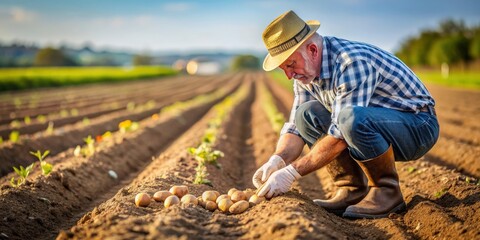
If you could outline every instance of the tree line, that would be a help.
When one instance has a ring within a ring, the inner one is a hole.
[[[467,27],[463,21],[459,21],[448,19],[441,22],[436,29],[426,29],[421,31],[419,35],[410,37],[401,43],[401,48],[394,54],[408,65],[414,67],[435,67],[443,64],[465,66],[473,62],[478,62],[480,59],[480,25],[471,27]]]

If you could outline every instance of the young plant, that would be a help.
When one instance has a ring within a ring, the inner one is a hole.
[[[42,174],[44,175],[48,175],[52,170],[53,166],[45,161],[44,162],[45,157],[49,154],[49,150],[47,150],[42,154],[38,149],[37,152],[31,152],[29,153],[36,157],[40,161],[40,165],[42,170]]]
[[[205,165],[201,163],[199,163],[199,165],[195,168],[196,172],[195,178],[193,183],[196,184],[204,184],[211,185],[211,183],[207,178],[209,174],[208,175],[207,169]]]
[[[19,177],[16,180],[14,176],[11,178],[10,183],[13,187],[17,187],[25,183],[25,181],[28,176],[32,170],[34,166],[34,163],[33,163],[25,168],[22,166],[18,167],[20,168],[13,167],[14,171],[16,172]]]
[[[47,129],[45,130],[45,134],[48,135],[52,135],[54,131],[54,123],[51,121],[49,121]]]
[[[202,142],[198,148],[194,148],[192,147],[188,149],[188,152],[194,156],[196,160],[200,163],[206,164],[206,163],[215,165],[217,168],[221,168],[221,166],[217,161],[218,158],[224,156],[224,153],[218,150],[213,150],[209,143],[206,142]]]
[[[20,133],[17,131],[12,131],[9,136],[9,138],[10,142],[15,143],[19,141],[20,139]]]
[[[139,127],[139,126],[138,122],[133,122],[130,120],[126,120],[121,122],[120,122],[118,126],[121,133],[124,133],[137,130]]]

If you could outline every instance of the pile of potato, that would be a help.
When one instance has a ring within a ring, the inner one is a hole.
[[[227,194],[221,194],[217,191],[205,191],[201,196],[197,197],[189,193],[188,187],[183,185],[171,187],[169,191],[158,191],[153,196],[153,200],[159,202],[163,202],[165,207],[169,207],[179,203],[198,205],[210,211],[220,210],[222,212],[227,213],[238,214],[243,212],[252,206],[266,200],[265,197],[260,197],[256,195],[254,190],[248,189],[242,191],[235,188],[230,189]],[[135,204],[140,207],[145,207],[149,205],[152,200],[150,196],[146,193],[138,193],[135,198]]]

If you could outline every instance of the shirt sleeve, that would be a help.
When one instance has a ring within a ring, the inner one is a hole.
[[[301,104],[311,100],[315,99],[307,90],[299,85],[295,79],[293,85],[294,95],[294,99],[290,114],[289,121],[285,123],[281,130],[280,135],[286,134],[287,133],[291,133],[300,136],[300,134],[297,129],[295,123],[295,117],[296,111]]]
[[[337,79],[335,89],[336,95],[332,105],[332,122],[327,133],[337,138],[344,139],[343,135],[338,127],[338,116],[341,110],[349,106],[368,106],[370,100],[377,85],[378,79],[378,74],[372,66],[367,62],[363,60],[358,60],[352,62],[348,65],[339,74],[335,79]]]

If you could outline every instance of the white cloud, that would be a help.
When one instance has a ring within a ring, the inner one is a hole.
[[[168,3],[164,5],[163,4],[163,9],[170,12],[184,12],[189,10],[193,8],[193,7],[191,4],[187,3],[176,2],[178,3]]]
[[[34,12],[26,10],[22,8],[18,7],[11,7],[8,11],[9,18],[14,22],[29,22],[35,19],[37,15]]]

